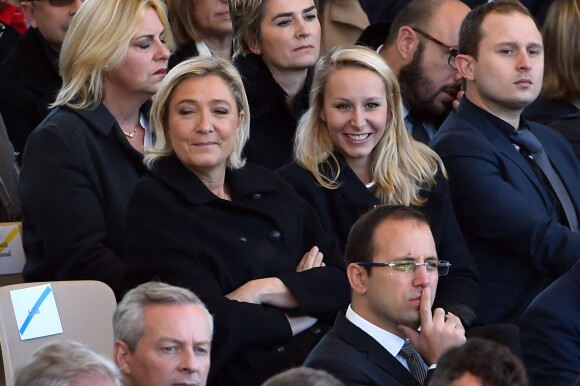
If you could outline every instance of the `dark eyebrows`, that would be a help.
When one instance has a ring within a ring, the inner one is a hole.
[[[277,20],[275,19],[286,17],[290,17],[294,15],[294,12],[292,11],[288,12],[284,12],[276,15],[272,18],[272,21]],[[313,5],[313,6],[307,8],[302,11],[303,14],[307,13],[317,8]]]
[[[421,258],[414,256],[403,256],[405,257],[396,258],[391,261],[413,261],[415,262],[419,260]],[[437,256],[428,256],[424,258],[424,261],[437,261],[439,260]]]

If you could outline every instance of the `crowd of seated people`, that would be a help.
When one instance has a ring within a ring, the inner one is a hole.
[[[447,366],[462,354],[442,354],[475,335],[498,341],[523,358],[532,385],[549,370],[569,383],[580,376],[574,366],[544,360],[555,325],[537,324],[539,312],[558,313],[551,299],[576,295],[556,288],[574,288],[580,242],[580,163],[570,143],[580,138],[578,103],[579,0],[556,0],[547,2],[431,0],[386,1],[274,0],[32,0],[19,2],[27,30],[17,19],[7,33],[18,30],[17,42],[0,61],[0,115],[10,139],[0,166],[14,187],[20,179],[19,200],[1,177],[2,220],[22,220],[26,264],[22,275],[29,282],[89,279],[106,282],[119,298],[140,302],[140,309],[119,311],[118,318],[135,313],[117,334],[114,359],[128,385],[184,382],[217,385],[259,385],[282,371],[304,365],[321,368],[345,384],[392,382],[403,385],[425,385],[436,378],[439,359]],[[394,208],[397,227],[378,217],[345,262],[353,225],[376,207]],[[363,47],[358,35],[388,7],[388,25],[372,48]],[[153,280],[190,291],[167,298],[142,285]],[[439,378],[487,381],[474,370]],[[174,327],[183,335],[160,342],[154,336]],[[580,336],[554,333],[562,346],[576,344]],[[387,248],[382,242],[390,237],[405,248]],[[527,382],[517,360],[513,366],[522,385]],[[546,21],[540,26],[529,11],[537,10]],[[357,363],[338,362],[339,350]],[[503,350],[474,344],[473,350]],[[390,356],[387,365],[372,356]],[[386,291],[393,281],[401,292]],[[136,335],[126,332],[136,324],[140,326]],[[189,314],[196,322],[178,319]]]
[[[228,2],[224,0],[197,0],[193,1],[173,0],[166,0],[168,16],[172,31],[178,46],[169,59],[169,68],[172,68],[183,60],[200,55],[205,56],[217,56],[231,61],[233,52],[233,30],[229,15]]]

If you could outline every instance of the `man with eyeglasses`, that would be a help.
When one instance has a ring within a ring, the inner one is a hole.
[[[347,385],[386,385],[415,386],[428,384],[430,374],[442,352],[451,347],[463,344],[465,340],[465,331],[458,317],[440,308],[431,311],[439,277],[447,274],[451,264],[437,257],[434,240],[427,221],[422,213],[411,207],[399,206],[378,206],[361,217],[351,229],[346,247],[345,257],[348,277],[352,291],[351,303],[346,312],[338,315],[333,329],[323,338],[306,359],[305,366],[326,370],[340,379]]]
[[[20,39],[18,43],[8,58],[0,65],[0,112],[4,118],[9,137],[17,153],[19,162],[28,136],[45,117],[49,111],[48,107],[53,101],[62,83],[59,73],[58,64],[58,55],[72,18],[82,4],[83,0],[35,0],[21,2],[21,8],[31,27]]]
[[[414,0],[401,9],[395,18],[385,41],[377,50],[397,75],[400,84],[406,114],[405,119],[407,127],[416,139],[427,144],[431,138],[452,109],[461,85],[461,77],[455,67],[455,56],[457,52],[457,36],[462,21],[470,8],[459,0]]]

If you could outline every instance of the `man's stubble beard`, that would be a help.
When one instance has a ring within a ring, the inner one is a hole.
[[[452,109],[451,104],[442,111],[436,104],[435,98],[441,90],[435,90],[433,83],[425,74],[422,64],[425,44],[420,42],[412,60],[410,63],[402,67],[399,73],[399,81],[403,100],[405,106],[413,116],[421,121],[431,123],[438,127],[442,124]]]

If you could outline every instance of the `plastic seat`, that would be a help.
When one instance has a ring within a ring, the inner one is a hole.
[[[26,340],[21,340],[10,291],[50,283],[44,282],[17,284],[0,287],[0,339],[6,382],[7,386],[13,386],[13,374],[20,365],[29,359],[34,351],[40,347],[52,342],[62,340],[72,340],[80,342],[86,345],[96,352],[112,359],[114,342],[112,322],[112,317],[116,307],[116,300],[113,292],[110,287],[100,281],[61,281],[50,282],[64,333]]]

